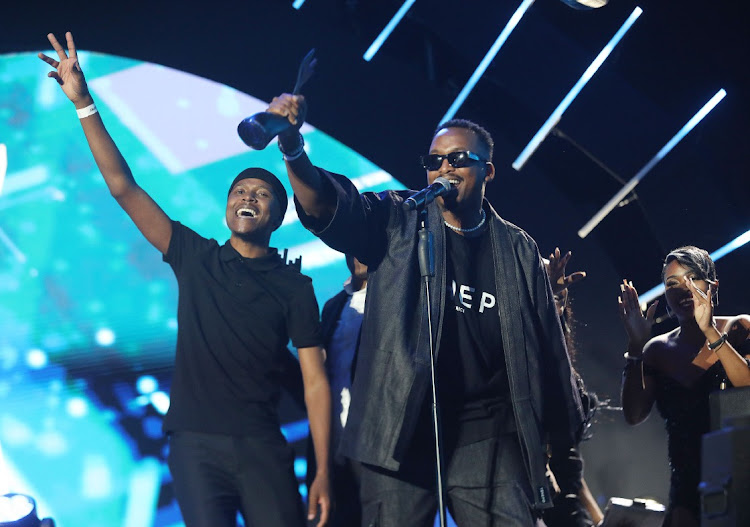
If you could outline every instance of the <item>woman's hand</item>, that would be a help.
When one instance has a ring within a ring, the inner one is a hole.
[[[694,317],[701,331],[705,333],[714,327],[715,323],[713,317],[713,312],[714,308],[713,301],[714,286],[709,283],[707,291],[705,292],[697,286],[692,278],[686,278],[687,288],[691,291],[694,304]]]
[[[620,286],[621,290],[621,294],[618,298],[620,316],[629,339],[628,352],[630,356],[637,356],[641,354],[646,343],[650,340],[655,311],[658,304],[658,300],[653,303],[647,310],[645,316],[642,311],[640,305],[637,292],[630,281],[624,280]]]
[[[574,272],[569,275],[565,274],[566,270],[566,266],[572,255],[571,250],[561,256],[560,248],[556,248],[554,252],[549,257],[549,263],[547,268],[552,289],[554,294],[557,295],[570,286],[586,277],[586,273],[583,271]]]

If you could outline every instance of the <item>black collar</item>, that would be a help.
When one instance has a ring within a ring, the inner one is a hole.
[[[269,253],[263,256],[254,258],[248,258],[244,257],[227,241],[220,249],[220,260],[226,262],[236,260],[240,261],[252,270],[259,271],[267,271],[282,266],[284,263],[276,248],[269,247]]]

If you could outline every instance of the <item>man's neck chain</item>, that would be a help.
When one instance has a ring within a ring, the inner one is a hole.
[[[444,221],[445,226],[456,232],[463,233],[470,233],[476,231],[481,228],[484,224],[486,219],[486,214],[484,210],[485,209],[481,209],[481,218],[477,225],[473,227],[469,228],[463,228],[455,226],[451,224],[445,220]]]

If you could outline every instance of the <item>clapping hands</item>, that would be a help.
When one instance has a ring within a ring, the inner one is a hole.
[[[621,294],[618,298],[620,316],[629,339],[628,353],[632,356],[640,355],[645,345],[651,337],[651,331],[654,321],[654,315],[658,304],[658,300],[651,304],[644,315],[641,309],[637,292],[632,283],[624,279],[620,286],[621,290]]]

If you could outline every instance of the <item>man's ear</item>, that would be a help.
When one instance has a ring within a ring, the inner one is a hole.
[[[494,165],[492,162],[486,162],[484,166],[485,171],[484,182],[488,183],[494,179],[496,173]]]

